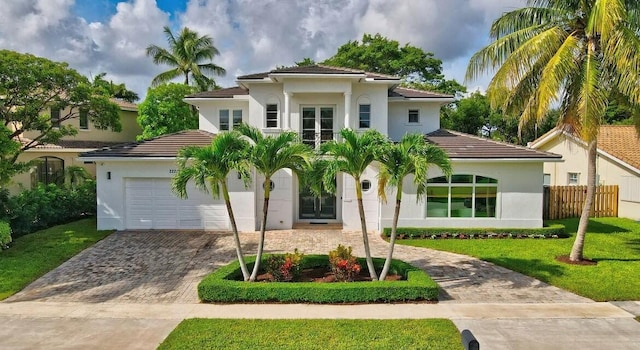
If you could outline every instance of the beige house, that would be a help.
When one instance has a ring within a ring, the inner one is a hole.
[[[597,184],[602,185],[619,185],[619,216],[640,220],[640,140],[634,126],[610,125],[605,125],[600,128],[598,139],[597,168]],[[587,150],[586,143],[577,138],[558,129],[554,129],[529,144],[530,148],[562,155],[564,162],[545,162],[544,167],[544,185],[560,186],[571,185],[587,185]]]
[[[36,165],[28,172],[16,175],[9,187],[10,193],[17,193],[23,188],[30,188],[40,182],[48,183],[57,181],[63,174],[66,167],[71,166],[82,166],[95,178],[95,163],[82,161],[77,159],[80,153],[86,152],[136,140],[136,136],[141,133],[141,129],[136,120],[137,116],[137,104],[117,100],[113,100],[120,108],[120,119],[122,126],[122,132],[117,132],[97,129],[86,115],[81,115],[76,118],[65,120],[61,125],[71,125],[79,130],[76,136],[66,136],[56,144],[49,144],[39,145],[24,152],[19,156],[18,161],[23,162],[37,160]],[[39,134],[32,132],[25,132],[21,137],[21,142],[27,142]],[[49,111],[53,118],[65,111]]]

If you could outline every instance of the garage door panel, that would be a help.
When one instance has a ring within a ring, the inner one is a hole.
[[[125,185],[126,192],[127,222],[127,228],[132,229],[201,229],[224,230],[229,229],[228,217],[224,201],[220,200],[213,200],[210,194],[204,193],[198,190],[190,183],[187,188],[188,199],[180,199],[172,192],[170,179],[156,178],[128,178]]]

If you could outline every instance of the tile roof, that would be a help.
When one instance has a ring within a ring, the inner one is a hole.
[[[600,127],[598,138],[598,148],[603,151],[640,170],[640,141],[639,136],[634,126],[618,125],[604,125]]]
[[[133,111],[137,111],[138,109],[138,105],[134,103],[132,103],[118,99],[114,98],[112,98],[111,101],[116,104],[123,110]]]
[[[417,98],[452,98],[455,96],[439,93],[422,90],[413,89],[402,87],[395,87],[389,91],[388,97]]]
[[[426,135],[426,139],[430,142],[444,149],[450,158],[477,159],[551,159],[555,158],[560,159],[561,155],[535,150],[529,148],[501,142],[444,129],[440,129]]]
[[[35,146],[29,149],[36,150],[50,150],[73,149],[95,149],[107,147],[111,147],[123,143],[121,142],[98,141],[76,140],[61,140],[56,144],[40,144]],[[21,137],[19,140],[23,146],[31,142],[32,140],[27,138]]]
[[[149,140],[145,141],[121,144],[110,148],[106,148],[81,154],[81,157],[92,158],[108,158],[115,157],[119,158],[136,157],[162,158],[169,157],[175,157],[181,148],[192,145],[197,146],[205,146],[210,144],[215,134],[200,130],[188,130],[162,136]]]
[[[249,95],[249,90],[238,86],[234,87],[209,91],[201,92],[186,96],[187,99],[192,98],[232,98],[237,95]]]
[[[311,65],[313,66],[291,67],[287,67],[273,70],[266,72],[251,74],[237,77],[238,80],[262,80],[273,74],[302,74],[300,75],[311,74],[333,75],[342,74],[360,74],[375,80],[398,80],[401,78],[394,76],[368,72],[361,70],[348,68],[327,66],[323,65]]]

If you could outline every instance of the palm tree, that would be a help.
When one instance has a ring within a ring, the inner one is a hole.
[[[225,69],[211,62],[207,63],[202,63],[203,61],[211,60],[220,53],[213,43],[213,39],[207,35],[202,36],[186,27],[182,29],[178,37],[175,37],[170,28],[165,25],[164,30],[169,46],[169,50],[155,45],[151,45],[147,47],[146,52],[147,56],[152,56],[154,64],[165,64],[173,67],[173,68],[158,75],[152,80],[152,85],[156,86],[162,83],[170,81],[184,74],[184,84],[189,85],[191,76],[201,92],[216,86],[215,81],[211,76],[214,75],[222,76],[226,73]]]
[[[274,174],[280,170],[285,169],[290,169],[300,177],[302,176],[302,172],[310,165],[310,160],[312,156],[312,152],[310,148],[299,141],[299,137],[295,132],[287,131],[275,136],[265,136],[256,128],[246,124],[242,124],[235,129],[241,134],[250,139],[253,143],[250,147],[247,155],[247,159],[252,166],[261,174],[265,177],[264,184],[264,199],[261,223],[260,228],[260,238],[255,263],[249,281],[255,281],[257,277],[263,252],[268,211],[271,189],[271,179]]]
[[[388,141],[385,137],[376,130],[371,129],[362,134],[358,134],[350,129],[346,128],[339,131],[343,142],[332,141],[322,144],[320,150],[322,154],[330,156],[330,158],[327,162],[323,178],[323,182],[326,189],[330,192],[335,192],[336,186],[334,181],[337,174],[341,172],[350,175],[355,181],[356,195],[359,212],[367,265],[372,280],[378,279],[370,252],[363,201],[361,184],[361,178],[365,170],[376,158],[381,149]]]
[[[186,186],[190,179],[194,181],[196,188],[207,193],[211,193],[213,198],[219,199],[221,193],[224,199],[232,228],[238,261],[239,261],[244,280],[248,280],[250,276],[244,258],[228,190],[227,179],[231,170],[236,170],[244,181],[247,187],[250,180],[249,165],[246,159],[246,154],[249,144],[235,132],[230,132],[217,135],[209,146],[203,147],[191,146],[180,149],[178,157],[178,171],[172,181],[173,191],[183,198],[187,198]]]
[[[397,143],[388,145],[376,160],[380,163],[380,171],[378,177],[378,196],[386,203],[386,192],[387,186],[396,187],[396,200],[388,253],[379,280],[384,280],[388,273],[393,255],[395,243],[397,226],[400,212],[403,189],[403,180],[409,175],[413,175],[413,182],[416,187],[416,199],[420,200],[426,195],[427,173],[428,168],[432,165],[437,165],[447,177],[451,175],[451,165],[447,154],[440,148],[426,142],[424,136],[420,134],[407,134]]]
[[[633,0],[528,0],[528,7],[506,13],[494,22],[490,33],[494,41],[471,57],[467,73],[467,80],[474,79],[486,72],[496,70],[487,92],[493,107],[501,107],[506,114],[521,114],[520,127],[531,121],[542,121],[551,107],[559,105],[562,113],[558,126],[578,136],[588,145],[587,193],[570,259],[575,262],[583,259],[584,240],[595,192],[596,175],[597,136],[608,103],[607,98],[613,92],[618,93],[625,98],[634,112],[635,124],[640,132],[640,116],[637,112],[640,104],[640,56],[636,55],[640,47],[640,2]]]

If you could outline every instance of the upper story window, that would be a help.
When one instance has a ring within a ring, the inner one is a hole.
[[[266,127],[269,128],[278,128],[279,113],[278,112],[278,105],[276,104],[267,104],[266,107]]]
[[[427,217],[473,217],[477,218],[486,217],[496,218],[497,190],[498,181],[492,178],[476,175],[471,175],[461,174],[459,175],[453,175],[450,180],[443,176],[430,179],[427,182]]]
[[[575,172],[569,172],[568,175],[568,179],[567,181],[568,185],[578,185],[579,183],[579,173]]]
[[[50,110],[51,123],[53,127],[59,127],[60,125],[60,117],[61,113],[60,109],[52,108]]]
[[[369,104],[360,104],[359,107],[359,128],[370,128],[371,120],[371,105]]]
[[[88,110],[84,109],[81,109],[79,113],[79,125],[80,129],[85,130],[89,129],[88,128]]]
[[[238,126],[242,123],[242,110],[232,110],[230,115],[230,109],[220,109],[219,112],[219,130],[224,131],[229,131],[230,127],[234,128]],[[230,120],[230,116],[233,118]]]
[[[419,123],[420,121],[420,111],[417,109],[412,109],[408,111],[408,123],[415,124]]]

